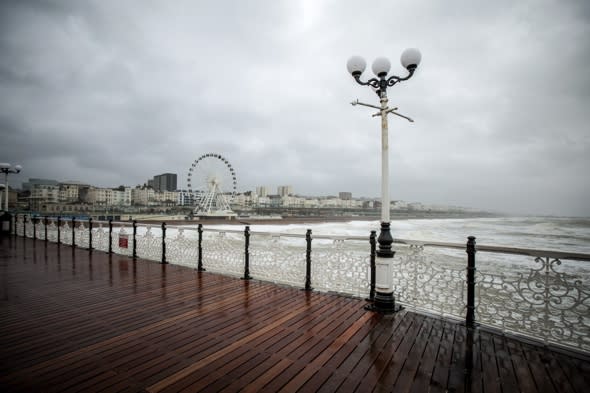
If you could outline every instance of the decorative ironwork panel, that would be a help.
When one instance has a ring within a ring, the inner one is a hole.
[[[590,286],[587,277],[585,282],[577,275],[559,271],[561,263],[559,259],[544,257],[535,257],[536,268],[532,268],[524,273],[506,274],[477,270],[476,297],[476,318],[480,323],[501,328],[504,331],[521,334],[542,339],[547,343],[571,346],[590,352]]]
[[[136,237],[137,243],[137,256],[140,258],[152,260],[157,261],[161,261],[162,253],[162,243],[161,230],[155,229],[151,225],[147,225],[144,230],[138,232]]]
[[[196,231],[183,228],[179,228],[175,233],[170,228],[166,240],[166,257],[168,262],[171,263],[196,268],[198,263],[198,235]]]
[[[108,223],[102,222],[96,222],[97,225],[93,225],[93,248],[101,251],[108,252],[109,248],[109,232]]]
[[[33,229],[34,223],[33,224],[32,219],[29,217],[28,216],[27,222],[25,226],[25,236],[29,238],[33,238],[34,232],[34,227]]]
[[[249,259],[250,265],[250,273],[254,278],[272,282],[302,287],[305,283],[306,261],[306,238],[282,236],[278,234],[258,234],[253,231],[250,235]]]
[[[399,302],[410,308],[439,314],[445,316],[464,318],[466,306],[465,290],[466,282],[466,268],[454,267],[451,254],[441,259],[441,255],[430,250],[425,250],[423,245],[418,244],[410,245],[395,245],[396,254],[393,260],[393,270],[394,278],[393,282],[394,294]]]
[[[208,271],[241,276],[244,274],[245,248],[244,237],[239,233],[230,233],[204,230],[203,233],[202,243],[203,255],[203,267]]]
[[[62,224],[60,233],[61,243],[67,245],[71,245],[72,243],[72,229],[69,221],[64,221]]]
[[[37,225],[37,238],[41,240],[45,240],[45,224],[43,220],[41,219],[40,219]]]
[[[312,250],[312,267],[311,282],[314,289],[348,294],[359,297],[365,297],[369,295],[370,289],[370,245],[368,241],[336,239],[314,239]]]
[[[58,232],[57,223],[55,219],[50,219],[48,220],[47,233],[47,240],[51,242],[57,242],[58,234]]]
[[[17,216],[15,227],[16,234],[19,236],[24,236],[24,230],[25,232],[24,225],[24,216]]]
[[[83,221],[82,221],[74,228],[75,234],[75,241],[77,246],[79,247],[88,248],[89,246],[89,230],[90,229],[85,226]]]

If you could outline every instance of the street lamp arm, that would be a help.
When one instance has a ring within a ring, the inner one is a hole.
[[[402,77],[395,75],[393,75],[388,78],[383,77],[379,78],[372,78],[365,82],[360,79],[361,74],[356,72],[353,76],[356,82],[361,85],[366,86],[370,86],[375,89],[377,89],[376,93],[380,96],[380,92],[385,92],[387,88],[395,85],[396,83],[410,79],[414,75],[415,68],[408,69],[409,73],[406,77]]]
[[[413,119],[409,117],[396,112],[393,110],[391,110],[387,113],[391,113],[400,117],[404,118],[410,122],[412,122],[413,124],[414,120]]]
[[[394,75],[388,78],[387,81],[387,86],[390,87],[401,81],[404,81],[409,79],[413,76],[415,69],[414,67],[413,69],[409,69],[409,74],[405,77],[401,77]]]
[[[355,101],[351,102],[351,105],[356,106],[356,105],[360,105],[369,107],[374,108],[380,110],[382,110],[382,108],[378,106],[373,105],[360,102],[358,99]]]
[[[359,75],[353,75],[353,76],[357,83],[364,86],[368,85],[375,88],[380,88],[380,80],[376,78],[372,78],[370,79],[366,82],[361,81],[360,77],[360,73]]]

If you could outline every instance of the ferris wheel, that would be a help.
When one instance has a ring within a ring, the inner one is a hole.
[[[237,180],[235,171],[227,159],[220,154],[212,153],[208,153],[201,156],[194,161],[189,169],[187,179],[187,186],[191,194],[194,193],[198,195],[195,201],[195,206],[194,213],[198,216],[231,216],[236,214],[231,211],[230,204],[236,194],[237,184]]]

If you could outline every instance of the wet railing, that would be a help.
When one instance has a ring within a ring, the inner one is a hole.
[[[468,326],[484,325],[558,346],[590,353],[590,254],[476,245],[474,237],[469,237],[466,244],[431,242],[394,239],[393,278],[396,299],[408,309],[435,314],[465,321]],[[311,230],[298,234],[251,231],[249,226],[234,230],[184,226],[139,224],[135,221],[125,222],[80,220],[51,217],[31,218],[20,214],[11,226],[14,234],[88,249],[175,264],[249,279],[253,278],[288,285],[372,299],[374,294],[375,231],[365,237],[312,235]]]

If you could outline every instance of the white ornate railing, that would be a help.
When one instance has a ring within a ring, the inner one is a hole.
[[[198,242],[199,244],[197,229],[188,227],[179,226],[177,227],[167,227],[175,230],[175,235],[171,233],[172,236],[167,238],[166,243],[167,248],[166,251],[167,262],[190,267],[197,268],[199,255],[198,254]]]
[[[299,235],[291,235],[263,232],[251,232],[249,253],[250,251],[250,274],[254,277],[264,280],[276,283],[297,286],[302,286],[305,281],[306,275],[306,243],[305,236]]]
[[[437,253],[431,244],[416,241],[398,240],[393,242],[395,251],[393,272],[394,276],[394,287],[397,291],[396,295],[399,302],[408,308],[460,319],[464,318],[467,303],[466,296],[465,261],[453,260],[449,254],[444,263],[441,263],[440,255],[437,259]]]
[[[370,292],[370,250],[368,237],[313,236],[313,247],[312,282],[314,289],[352,295],[358,297],[366,297]]]
[[[534,338],[540,339],[549,344],[576,347],[590,352],[590,271],[589,256],[584,254],[558,253],[552,251],[503,249],[481,246],[478,250],[481,256],[476,278],[476,320],[483,325],[496,327],[506,332],[525,335]],[[494,263],[499,263],[492,257],[498,253],[504,256],[508,255],[527,256],[528,267],[519,271],[512,269],[494,269]]]
[[[393,275],[396,300],[407,308],[464,320],[471,301],[475,321],[479,324],[496,328],[508,333],[523,335],[551,344],[590,352],[590,255],[548,251],[486,246],[479,245],[471,251],[477,257],[472,284],[466,278],[466,246],[462,244],[429,242],[394,239],[395,253]],[[101,222],[60,220],[48,217],[46,227],[43,220],[25,221],[23,216],[19,216],[13,228],[17,235],[45,239],[45,230],[49,241],[71,244],[73,231],[76,246],[169,263],[173,263],[246,278],[254,278],[284,284],[363,297],[368,296],[371,286],[371,250],[368,237],[318,236],[291,234],[235,230],[158,225],[137,225],[132,222]],[[468,300],[468,287],[473,289],[474,297]]]

